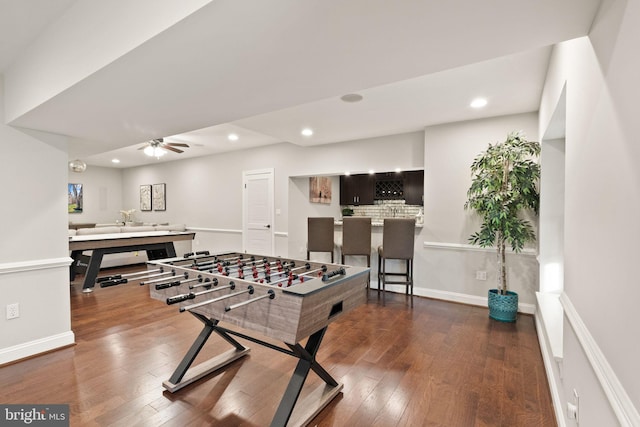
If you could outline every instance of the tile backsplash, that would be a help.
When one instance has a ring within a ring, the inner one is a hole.
[[[414,217],[419,225],[423,222],[423,207],[418,205],[406,205],[404,200],[376,200],[373,205],[360,205],[356,206],[352,205],[342,206],[353,209],[354,213],[353,216],[365,216],[370,217],[374,220],[381,220],[384,218],[390,218],[394,217],[401,218],[409,218]]]

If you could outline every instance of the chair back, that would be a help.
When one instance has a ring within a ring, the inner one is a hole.
[[[372,250],[371,247],[371,217],[345,217],[343,220],[343,229],[342,252],[345,255],[370,255]]]
[[[308,217],[308,230],[307,245],[308,251],[315,252],[333,252],[334,248],[334,217]]]
[[[415,218],[385,218],[383,226],[383,257],[389,259],[413,259],[414,253],[415,227]]]

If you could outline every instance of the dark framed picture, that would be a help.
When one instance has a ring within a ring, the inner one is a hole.
[[[68,213],[82,213],[83,209],[83,184],[73,183],[68,183]]]
[[[145,185],[140,185],[140,211],[152,211],[152,202],[151,204],[152,196],[152,186],[149,184]]]
[[[154,211],[166,211],[166,186],[165,182],[160,184],[152,184],[152,206]]]

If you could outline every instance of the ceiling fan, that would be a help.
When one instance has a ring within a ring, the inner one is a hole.
[[[164,138],[158,138],[147,142],[144,146],[140,147],[139,150],[143,150],[146,155],[155,157],[159,157],[165,154],[167,150],[172,151],[176,153],[183,153],[184,151],[175,147],[183,147],[188,149],[189,145],[184,143],[180,143],[164,142]]]

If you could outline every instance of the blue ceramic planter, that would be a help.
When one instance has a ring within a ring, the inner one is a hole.
[[[505,322],[515,322],[517,317],[518,303],[518,294],[508,290],[506,295],[501,295],[497,289],[490,289],[488,295],[489,317],[495,320]]]

